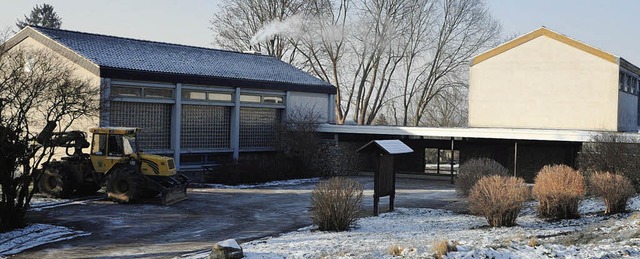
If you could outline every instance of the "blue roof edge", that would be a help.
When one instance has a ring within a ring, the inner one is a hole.
[[[337,89],[330,85],[325,86],[317,85],[307,85],[273,81],[263,81],[243,79],[194,75],[163,73],[116,68],[104,67],[100,67],[100,73],[101,77],[116,78],[126,80],[153,81],[176,83],[210,85],[236,87],[243,87],[270,90],[293,91],[316,93],[333,94],[337,94]]]

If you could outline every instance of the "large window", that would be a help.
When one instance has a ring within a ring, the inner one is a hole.
[[[623,92],[635,95],[639,95],[640,86],[638,83],[639,79],[635,77],[630,74],[621,71],[619,74],[619,90]]]
[[[181,148],[188,149],[230,149],[230,119],[231,107],[223,106],[199,105],[183,105],[182,110],[181,137]]]
[[[281,120],[281,110],[273,108],[262,108],[240,107],[240,148],[264,148],[273,147],[275,143],[275,131],[278,124]]]
[[[171,108],[171,104],[153,103],[121,102],[115,101],[111,103],[110,126],[133,127],[137,127],[142,129],[138,136],[139,147],[143,150],[147,150],[152,149],[156,150],[163,149],[170,149],[170,138]]]

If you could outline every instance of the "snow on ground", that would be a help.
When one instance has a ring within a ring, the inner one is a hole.
[[[30,210],[36,211],[40,211],[44,209],[47,209],[64,206],[78,204],[86,204],[87,202],[104,199],[107,196],[103,195],[94,195],[96,196],[91,196],[78,198],[74,199],[69,199],[51,198],[43,196],[34,196],[30,203]]]
[[[320,181],[320,178],[307,178],[303,179],[295,179],[289,180],[273,181],[264,183],[256,184],[229,185],[219,184],[194,184],[194,187],[199,188],[204,188],[227,189],[249,189],[258,188],[273,187],[277,187],[297,185],[311,183],[316,183]]]
[[[482,217],[454,213],[449,211],[433,209],[411,209],[399,208],[393,212],[360,219],[353,230],[341,233],[314,231],[313,226],[279,236],[257,240],[242,245],[247,258],[391,258],[390,248],[399,247],[405,257],[429,257],[433,255],[432,247],[434,243],[446,240],[457,244],[458,251],[449,253],[448,258],[549,258],[553,257],[570,258],[608,258],[626,256],[640,257],[640,211],[640,197],[635,197],[629,203],[629,209],[633,212],[611,216],[603,216],[604,206],[602,201],[592,198],[582,201],[580,208],[582,219],[549,222],[536,217],[535,212],[535,202],[528,202],[517,221],[518,226],[509,228],[489,228],[486,220]],[[538,246],[530,246],[530,243],[538,243]]]
[[[19,253],[30,248],[49,243],[71,239],[77,237],[89,235],[91,233],[80,231],[76,231],[65,227],[43,224],[34,224],[24,228],[4,233],[0,233],[0,258]]]

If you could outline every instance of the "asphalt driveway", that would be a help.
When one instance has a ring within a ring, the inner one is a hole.
[[[33,222],[59,225],[91,233],[90,235],[37,247],[20,253],[11,258],[163,258],[181,256],[209,249],[215,242],[233,237],[241,242],[294,230],[312,224],[309,216],[310,194],[316,183],[305,183],[296,185],[238,189],[218,188],[189,188],[188,193],[188,200],[168,206],[162,206],[154,204],[139,204],[119,205],[106,200],[96,200],[49,208],[31,212],[30,218]],[[396,207],[415,208],[441,208],[459,210],[461,204],[447,178],[441,180],[398,177],[397,183]],[[364,215],[371,215],[373,204],[373,178],[369,176],[354,177],[365,186]],[[381,198],[381,212],[387,210],[388,198]]]

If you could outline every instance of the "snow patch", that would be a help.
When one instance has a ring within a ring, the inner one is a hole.
[[[0,257],[7,256],[19,253],[27,249],[46,244],[70,239],[82,236],[90,235],[90,233],[74,230],[64,227],[45,224],[34,224],[24,228],[4,233],[0,233]]]
[[[256,184],[231,185],[217,184],[198,184],[194,186],[199,187],[221,189],[249,189],[269,187],[278,187],[298,185],[312,183],[316,183],[320,181],[320,178],[307,178],[305,179],[297,179],[289,180],[273,181],[264,183]]]
[[[229,239],[222,241],[218,242],[218,245],[222,247],[227,247],[236,249],[240,250],[241,248],[240,246],[235,239]]]

